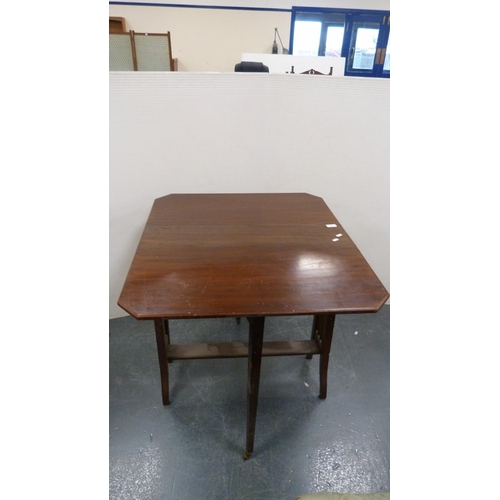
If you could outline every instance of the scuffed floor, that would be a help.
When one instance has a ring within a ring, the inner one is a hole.
[[[171,405],[162,406],[154,329],[151,321],[142,322],[129,317],[110,320],[110,414],[109,449],[110,499],[221,500],[294,500],[301,494],[325,491],[359,493],[389,491],[389,330],[390,306],[384,306],[378,314],[338,315],[331,349],[327,400],[319,400],[319,356],[307,361],[304,356],[262,358],[262,366],[254,453],[248,461],[243,460],[246,430],[246,359],[227,359],[176,361],[170,365]],[[170,321],[172,343],[248,340],[248,322],[226,318]],[[313,317],[266,317],[264,340],[309,339]]]

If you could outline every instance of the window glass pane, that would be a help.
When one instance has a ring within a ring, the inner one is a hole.
[[[375,59],[377,42],[379,31],[379,25],[375,23],[355,23],[353,33],[353,37],[355,37],[354,52],[351,64],[352,69],[370,70],[373,69]]]
[[[327,34],[325,52],[325,56],[341,57],[342,48],[344,33],[344,26],[329,26],[327,30]]]
[[[390,33],[389,35],[385,58],[383,69],[384,72],[389,72],[390,70]]]
[[[294,26],[293,54],[298,55],[317,56],[318,54],[319,43],[322,23],[313,21],[295,21]]]

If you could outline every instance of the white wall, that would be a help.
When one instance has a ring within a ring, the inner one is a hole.
[[[227,72],[234,70],[234,65],[241,61],[241,53],[266,53],[271,54],[275,28],[277,27],[284,46],[289,47],[291,12],[292,5],[383,10],[389,10],[389,0],[361,0],[307,1],[293,2],[286,0],[251,2],[245,0],[224,2],[220,1],[164,2],[158,0],[150,3],[166,3],[238,6],[257,8],[283,8],[289,11],[257,10],[239,10],[219,8],[199,8],[132,5],[109,5],[109,15],[115,17],[125,17],[127,29],[138,32],[163,33],[170,31],[171,35],[173,57],[178,59],[178,71],[188,71]]]
[[[122,3],[156,4],[183,5],[190,6],[194,5],[199,6],[228,8],[226,7],[247,8],[272,9],[290,9],[295,6],[306,7],[339,8],[382,10],[389,10],[389,0],[118,0]]]
[[[289,39],[290,25],[290,13],[284,12],[183,8],[131,6],[109,6],[110,16],[122,17],[126,19],[127,29],[138,32],[163,33],[170,31],[173,57],[178,60],[178,71],[192,71],[223,72],[234,71],[235,64],[241,61],[241,54],[245,52],[258,52],[271,53],[275,27],[277,26],[283,41]]]
[[[122,286],[153,201],[157,197],[176,192],[307,192],[322,197],[356,243],[384,284],[389,290],[389,80],[369,78],[336,78],[325,76],[231,73],[217,74],[180,72],[166,73],[126,72],[110,74],[110,141],[110,318],[126,315],[116,304]]]

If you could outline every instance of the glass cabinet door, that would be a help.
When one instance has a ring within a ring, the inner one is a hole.
[[[352,15],[348,21],[348,25],[344,39],[344,46],[342,56],[346,58],[346,62],[345,75],[354,76],[390,77],[390,57],[388,57],[389,21],[389,16],[379,15]]]
[[[346,14],[342,13],[328,11],[322,12],[317,12],[315,8],[302,11],[294,11],[292,22],[291,37],[290,45],[293,49],[293,55],[299,55],[328,56],[341,57],[341,52],[344,40]]]
[[[318,56],[318,49],[320,41],[322,28],[322,23],[318,21],[305,21],[296,21],[294,28],[294,55]]]
[[[382,72],[382,76],[390,77],[390,35],[389,33],[387,44],[387,46],[385,50],[385,55],[383,63]]]
[[[324,55],[326,56],[341,57],[341,53],[342,49],[344,34],[344,25],[327,25],[325,45],[325,50]]]

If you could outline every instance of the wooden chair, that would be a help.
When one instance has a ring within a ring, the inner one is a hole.
[[[126,22],[125,18],[121,17],[109,17],[109,33],[126,33]]]
[[[265,72],[269,73],[269,67],[265,65],[261,62],[245,61],[236,64],[234,72]]]

